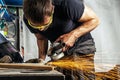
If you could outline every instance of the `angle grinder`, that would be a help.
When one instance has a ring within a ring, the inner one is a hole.
[[[61,42],[54,42],[50,47],[50,49],[48,51],[48,56],[50,56],[53,61],[61,59],[63,56],[64,58],[64,54],[62,50],[62,49],[65,45],[65,43]]]

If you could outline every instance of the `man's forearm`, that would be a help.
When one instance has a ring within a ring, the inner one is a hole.
[[[76,38],[78,38],[83,35],[91,31],[96,28],[99,23],[99,20],[97,19],[92,19],[84,23],[80,26],[72,31],[72,34],[75,35]]]
[[[39,58],[44,59],[45,59],[47,53],[48,45],[48,40],[46,39],[41,39],[39,40],[38,38],[37,42],[39,51]]]
[[[85,5],[85,7],[84,12],[82,16],[78,21],[83,23],[81,24],[83,25],[77,26],[79,27],[72,31],[72,32],[75,36],[77,38],[91,31],[97,27],[100,22],[99,18],[97,16],[93,11],[93,10]]]

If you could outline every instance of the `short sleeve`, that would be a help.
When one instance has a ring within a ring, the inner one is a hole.
[[[32,28],[28,23],[27,19],[24,17],[23,16],[23,20],[26,25],[32,34],[33,33],[38,33],[39,31],[39,30]]]
[[[80,0],[64,0],[66,1],[65,4],[68,17],[74,21],[78,21],[81,17],[84,11],[84,5],[82,1]]]

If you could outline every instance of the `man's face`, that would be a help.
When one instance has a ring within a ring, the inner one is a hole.
[[[51,16],[44,16],[44,21],[41,23],[35,23],[31,20],[28,20],[28,24],[33,28],[37,29],[41,31],[43,31],[47,30],[51,23],[52,23],[53,19],[54,6],[52,6],[53,10],[52,8],[52,12]]]

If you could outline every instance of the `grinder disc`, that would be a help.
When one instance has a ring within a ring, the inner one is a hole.
[[[64,58],[64,53],[58,53],[60,54],[55,54],[51,56],[52,60],[58,60],[62,58],[63,56]]]

